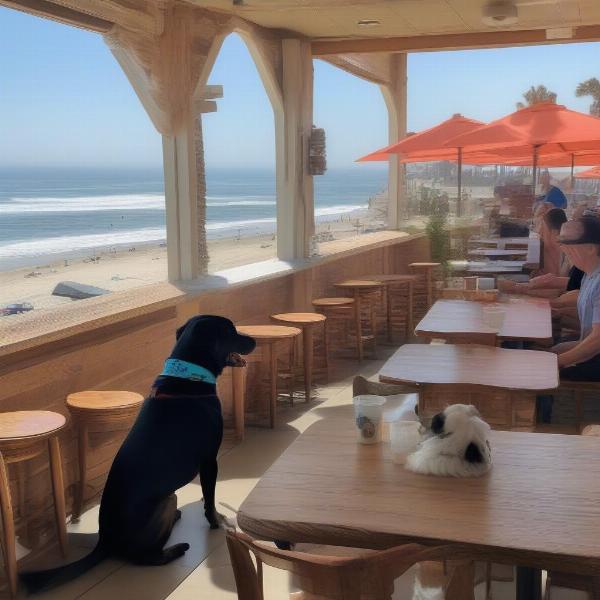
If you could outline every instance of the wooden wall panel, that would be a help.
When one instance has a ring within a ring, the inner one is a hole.
[[[333,285],[336,281],[369,273],[408,272],[408,263],[415,261],[426,261],[429,257],[428,241],[425,237],[414,236],[397,242],[338,257],[332,256],[311,268],[274,277],[267,280],[204,293],[134,318],[72,335],[4,356],[0,369],[0,411],[46,409],[68,414],[64,402],[67,394],[88,389],[124,389],[146,394],[174,343],[176,328],[193,315],[203,313],[224,315],[241,324],[269,323],[269,314],[295,310],[310,310],[310,299],[324,295],[339,294]],[[35,549],[41,547],[44,533],[54,537],[49,475],[46,457],[42,456],[18,468],[11,464],[10,475],[20,542]],[[88,503],[97,501],[113,458],[130,425],[119,430],[94,433],[90,437],[88,494],[95,495]],[[68,512],[71,506],[77,475],[77,448],[75,431],[69,427],[61,436]],[[230,426],[232,414],[231,375],[226,371],[218,386],[226,424]],[[250,397],[248,405],[261,404]]]

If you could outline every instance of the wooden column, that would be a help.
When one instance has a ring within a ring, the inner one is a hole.
[[[390,83],[380,87],[388,110],[389,136],[389,144],[396,143],[405,137],[407,132],[407,53],[399,53],[390,55]],[[389,207],[388,212],[388,227],[392,229],[399,229],[403,220],[407,214],[407,199],[405,183],[406,167],[395,156],[389,159],[388,188]]]
[[[313,179],[308,173],[308,149],[313,119],[313,69],[310,43],[296,39],[283,39],[282,44],[282,85],[283,113],[275,117],[276,137],[277,205],[277,254],[281,260],[291,260],[308,256],[311,238],[314,233],[314,204]]]

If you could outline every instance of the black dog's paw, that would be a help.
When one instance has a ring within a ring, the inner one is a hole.
[[[205,516],[210,526],[210,529],[219,529],[223,520],[224,520],[224,516],[219,513],[214,509],[209,509],[205,510]]]

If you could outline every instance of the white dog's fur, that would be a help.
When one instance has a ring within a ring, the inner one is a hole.
[[[492,462],[490,447],[488,437],[490,426],[480,418],[478,411],[473,405],[456,404],[448,407],[432,420],[432,427],[433,435],[420,443],[418,449],[406,459],[406,468],[418,473],[442,476],[465,477],[476,477],[484,474],[491,468]]]

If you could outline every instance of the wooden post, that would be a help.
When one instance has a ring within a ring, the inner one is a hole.
[[[407,53],[397,53],[390,56],[390,84],[380,86],[388,111],[389,137],[389,144],[396,143],[405,137],[407,132]],[[403,220],[407,214],[407,199],[405,185],[406,166],[400,162],[397,156],[389,158],[388,185],[388,198],[389,202],[388,215],[388,227],[392,229],[399,229]]]
[[[282,44],[282,53],[283,75],[282,80],[283,114],[276,117],[277,218],[277,254],[281,260],[291,260],[308,256],[311,238],[314,233],[314,204],[312,176],[308,175],[308,146],[313,120],[313,69],[310,43],[297,39],[283,39]]]

